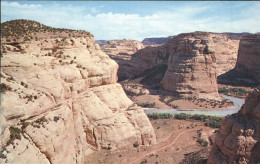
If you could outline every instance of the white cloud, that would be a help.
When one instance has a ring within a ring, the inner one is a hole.
[[[41,5],[37,4],[38,5],[32,4],[20,4],[16,2],[11,2],[1,1],[1,6],[6,7],[22,8],[34,8],[41,7]]]
[[[225,32],[260,32],[259,10],[259,6],[255,5],[251,6],[249,11],[246,9],[240,13],[242,18],[231,21],[229,17],[223,17],[216,14],[210,16],[206,15],[208,11],[216,10],[214,5],[204,6],[200,5],[194,6],[172,7],[167,10],[162,9],[161,11],[148,15],[141,16],[140,14],[134,14],[114,13],[110,12],[106,13],[99,13],[103,10],[101,6],[92,7],[76,6],[68,5],[64,6],[57,4],[48,6],[21,4],[14,2],[1,2],[2,15],[2,22],[11,19],[30,19],[38,21],[49,26],[87,30],[93,34],[96,39],[124,39],[122,38],[141,40],[147,37],[165,37],[170,35],[174,35],[185,32],[200,31]],[[250,15],[252,14],[258,14],[258,15]]]

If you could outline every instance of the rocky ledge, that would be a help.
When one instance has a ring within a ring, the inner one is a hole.
[[[260,89],[255,89],[246,99],[245,104],[241,108],[239,112],[230,116],[228,116],[222,121],[221,127],[217,133],[214,144],[209,156],[207,164],[239,163],[240,164],[253,163],[255,164],[260,162],[260,155],[259,157],[260,151]]]
[[[10,41],[1,43],[1,49],[5,51],[1,57],[1,90],[2,94],[1,113],[1,163],[19,163],[22,161],[25,163],[61,163],[65,161],[68,163],[83,163],[89,154],[95,150],[104,149],[114,149],[136,143],[143,145],[149,145],[156,142],[154,131],[149,121],[142,108],[135,105],[125,94],[120,84],[117,83],[117,76],[118,64],[100,50],[99,46],[95,43],[92,35],[81,35],[69,38],[56,31],[54,36],[52,33],[46,33],[42,39],[38,34],[37,39],[33,38],[26,41],[15,42],[15,37]],[[20,25],[27,26],[24,22]],[[52,36],[46,38],[47,34]]]

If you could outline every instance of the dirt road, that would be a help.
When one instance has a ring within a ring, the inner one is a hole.
[[[193,129],[191,130],[187,130],[180,133],[175,137],[174,137],[173,133],[172,135],[168,141],[172,141],[169,143],[167,143],[162,145],[158,148],[155,148],[149,151],[150,152],[145,152],[139,155],[138,155],[136,159],[129,164],[135,164],[137,163],[144,158],[149,155],[154,154],[159,151],[163,150],[173,145],[180,137],[181,136],[186,133],[196,130],[197,129]]]

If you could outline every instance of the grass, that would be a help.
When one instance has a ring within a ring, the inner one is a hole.
[[[175,115],[168,113],[153,113],[151,114],[147,114],[148,118],[153,119],[171,119],[173,118],[179,120],[196,120],[204,122],[206,127],[207,126],[213,128],[220,128],[222,119],[224,119],[221,117],[213,116],[197,114],[192,115],[190,114],[183,113],[177,114],[173,114]]]

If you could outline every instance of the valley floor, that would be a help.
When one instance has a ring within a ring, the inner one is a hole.
[[[197,142],[201,133],[206,134],[210,134],[214,129],[205,126],[203,122],[188,120],[161,119],[153,120],[152,118],[151,122],[155,131],[157,138],[157,144],[150,146],[142,146],[134,147],[132,144],[127,147],[114,150],[102,150],[94,153],[87,157],[86,164],[103,164],[101,163],[110,164],[123,164],[156,163],[165,164],[169,163],[176,164],[181,162],[185,157],[185,156],[194,152],[197,152],[205,148]]]

